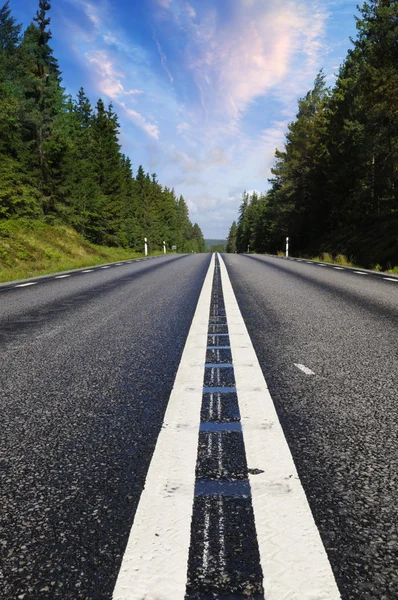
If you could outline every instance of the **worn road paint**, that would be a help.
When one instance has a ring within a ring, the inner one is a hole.
[[[332,268],[335,268],[333,269],[340,270],[346,270],[342,267],[338,267],[336,266]]]
[[[294,363],[295,366],[306,374],[309,375],[315,375],[315,374],[312,370],[305,366],[306,365]]]
[[[290,598],[297,600],[340,600],[340,595],[327,556],[300,481],[271,397],[239,308],[223,261],[220,256],[221,276],[241,418],[248,468],[261,469],[261,473],[249,476],[254,514],[264,580],[264,595],[267,600],[278,600]],[[240,348],[242,337],[248,342],[246,348]]]
[[[69,274],[65,274],[67,275],[60,275],[55,277],[55,279],[59,279],[71,277],[71,275]]]
[[[113,600],[183,600],[186,591],[188,557],[190,542],[192,509],[194,496],[198,437],[203,389],[203,373],[206,351],[208,325],[215,259],[213,255],[202,289],[170,397],[162,428],[160,432],[132,527],[113,595]]]
[[[369,275],[366,273],[358,271],[354,271],[354,273],[361,275]]]
[[[95,271],[92,269],[89,269],[82,271],[82,273],[89,273]]]
[[[393,281],[398,283],[398,279],[391,278],[385,277],[382,279],[389,281]]]
[[[35,285],[39,282],[27,282],[29,283],[19,284],[14,287],[19,288]]]

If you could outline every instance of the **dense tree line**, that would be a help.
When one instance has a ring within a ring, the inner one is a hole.
[[[296,118],[289,126],[283,151],[277,150],[269,190],[262,194],[244,194],[240,210],[235,246],[239,252],[246,252],[248,247],[257,252],[275,252],[284,248],[285,237],[290,236],[292,250],[296,254],[309,254],[324,251],[347,254],[364,265],[398,263],[398,2],[391,0],[371,0],[363,6],[357,19],[358,34],[340,70],[333,89],[327,88],[322,71],[317,77],[313,88],[299,102]]]
[[[160,185],[155,174],[149,176],[140,165],[134,176],[130,159],[122,153],[118,140],[119,122],[111,104],[107,107],[100,98],[93,108],[82,87],[75,99],[66,95],[62,85],[61,72],[50,45],[51,39],[49,12],[51,4],[46,0],[40,0],[39,8],[32,24],[22,34],[22,28],[13,17],[8,2],[0,9],[0,219],[20,218],[43,219],[50,223],[59,221],[70,224],[93,243],[142,249],[144,236],[148,238],[151,250],[160,249],[164,239],[168,246],[174,245],[182,252],[205,251],[206,245],[199,225],[190,223],[187,205],[182,196],[177,197],[174,190]]]

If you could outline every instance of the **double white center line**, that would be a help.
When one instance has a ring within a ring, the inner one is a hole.
[[[224,263],[220,258],[222,283],[247,462],[254,474],[249,476],[255,522],[263,576],[264,595],[267,600],[279,600],[283,598],[331,600],[339,600],[340,596],[329,563],[263,375],[236,300]],[[213,256],[202,290],[181,361],[134,521],[113,596],[114,600],[184,600],[186,589],[198,438],[203,387],[203,373],[206,353],[208,322],[214,266]],[[224,507],[221,496],[218,505],[219,564],[225,566]],[[203,536],[203,567],[209,567],[211,517],[209,506],[205,516]],[[223,460],[219,434],[217,438],[218,469],[223,470]],[[210,398],[210,409],[214,411],[214,399]],[[213,448],[214,436],[209,436]]]

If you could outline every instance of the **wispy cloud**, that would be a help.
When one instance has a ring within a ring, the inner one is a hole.
[[[103,50],[93,50],[84,54],[92,70],[94,70],[97,77],[97,83],[99,91],[114,100],[121,96],[143,94],[142,90],[132,89],[126,90],[121,81],[125,76],[122,72],[118,72],[110,56]]]
[[[126,106],[124,102],[119,102],[119,105],[123,108],[125,113],[131,121],[135,123],[139,127],[144,130],[147,134],[156,139],[159,139],[159,130],[156,124],[148,122],[145,117],[133,109]]]
[[[348,35],[355,33],[355,25],[348,31],[347,14],[355,12],[356,0],[152,0],[142,0],[139,6],[139,18],[121,4],[103,0],[64,0],[74,6],[74,21],[68,21],[76,59],[90,84],[92,93],[104,95],[114,102],[121,121],[123,150],[131,155],[133,162],[157,171],[161,182],[183,193],[193,213],[208,236],[219,237],[221,230],[228,231],[231,222],[235,217],[244,189],[266,189],[276,147],[282,147],[288,122],[294,118],[298,98],[308,92],[319,68],[326,66],[326,75],[331,75],[349,47]],[[334,36],[330,36],[330,20],[333,20]],[[340,32],[344,20],[346,34]]]
[[[163,8],[168,9],[170,6],[172,2],[172,0],[157,0],[158,5],[162,7]]]
[[[79,55],[84,57],[86,63],[89,67],[91,78],[95,83],[97,93],[105,96],[112,101],[117,109],[121,109],[125,117],[149,136],[155,139],[159,139],[159,128],[155,122],[137,109],[135,104],[137,97],[144,95],[144,90],[131,87],[129,74],[126,70],[126,62],[138,57],[141,61],[140,53],[131,45],[126,43],[118,31],[112,28],[112,21],[109,15],[109,8],[106,0],[101,0],[97,5],[83,0],[72,0],[72,2],[82,10],[93,27],[88,37],[82,31],[74,28],[75,34],[74,42],[77,47]]]
[[[165,71],[166,72],[171,83],[173,83],[174,78],[173,77],[169,70],[167,63],[167,57],[165,53],[164,53],[160,44],[156,37],[155,32],[153,34],[153,38],[157,48],[161,61],[162,66]]]
[[[185,56],[187,68],[191,71],[200,93],[202,108],[211,113],[215,120],[229,120],[231,126],[236,125],[240,118],[256,99],[265,95],[272,89],[281,84],[286,76],[295,77],[289,70],[296,55],[300,54],[302,58],[300,73],[311,68],[322,50],[322,39],[326,14],[311,3],[292,0],[282,3],[272,0],[266,3],[262,0],[241,0],[233,3],[227,19],[217,12],[214,5],[209,8],[207,3],[198,12],[188,3],[168,5],[169,11],[181,33],[188,32]]]
[[[135,96],[143,93],[142,90],[132,89],[126,90],[121,81],[124,77],[123,73],[117,72],[112,60],[103,49],[86,53],[86,57],[88,62],[96,73],[98,90],[112,100],[117,105],[122,108],[125,115],[135,124],[156,140],[159,138],[159,130],[156,124],[150,122],[141,114],[136,110],[126,105],[126,101],[121,98],[128,96]]]

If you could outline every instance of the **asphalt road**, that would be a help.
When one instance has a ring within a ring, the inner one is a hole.
[[[126,543],[211,255],[170,256],[74,273],[68,277],[39,279],[24,287],[0,285],[0,528],[0,600],[48,600],[110,600]],[[329,558],[343,600],[395,600],[398,596],[398,452],[397,448],[398,410],[398,283],[368,274],[269,257],[224,255],[229,275]],[[232,510],[231,532],[242,526],[240,513],[251,514],[245,505]],[[214,465],[200,462],[205,430],[199,439],[197,478]],[[224,460],[235,459],[237,434],[231,430],[227,437],[232,445]],[[199,497],[193,523],[200,531],[204,511]],[[191,549],[191,576],[196,554],[203,552],[198,535]],[[223,325],[216,325],[212,342],[225,342]],[[221,410],[231,409],[228,421],[235,421],[235,412],[226,404]],[[202,413],[206,413],[208,397],[204,393]]]
[[[0,599],[63,599],[110,599],[135,511],[199,295],[211,255],[186,255],[165,257],[86,272],[75,272],[70,277],[41,279],[34,285],[18,288],[14,284],[0,286],[0,458],[1,551]]]
[[[225,255],[226,264],[241,310],[267,382],[336,578],[343,600],[393,600],[398,598],[398,290],[398,283],[368,274],[270,257]]]

